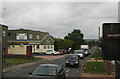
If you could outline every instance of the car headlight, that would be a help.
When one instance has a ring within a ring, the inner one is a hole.
[[[85,53],[87,54],[89,52],[86,51]]]
[[[76,62],[74,63],[79,63],[77,62]]]
[[[65,62],[68,63],[68,61]]]

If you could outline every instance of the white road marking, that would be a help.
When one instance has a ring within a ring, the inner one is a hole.
[[[67,69],[66,72],[69,72],[69,69]]]
[[[61,64],[59,65],[62,66],[65,64],[63,63]]]

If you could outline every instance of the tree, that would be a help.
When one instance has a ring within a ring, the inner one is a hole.
[[[55,41],[54,46],[55,44],[55,50],[62,49],[66,49],[67,51],[67,49],[72,47],[73,41],[68,39],[64,39],[56,38],[53,40]]]
[[[83,33],[80,32],[82,31],[75,29],[70,33],[68,33],[68,35],[63,38],[65,39],[69,39],[73,41],[72,50],[80,49],[80,45],[84,44],[85,42],[83,39],[84,36]]]

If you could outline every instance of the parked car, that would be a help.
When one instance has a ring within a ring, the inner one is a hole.
[[[79,55],[71,54],[67,56],[66,59],[66,67],[71,66],[76,66],[78,69],[79,65]]]
[[[32,78],[37,77],[40,79],[65,79],[65,72],[63,68],[63,67],[60,66],[55,64],[43,64],[39,65],[32,73],[28,73],[31,75],[28,77],[34,77]]]
[[[82,60],[83,58],[84,60],[85,52],[84,50],[76,50],[75,49],[74,54],[79,55],[79,56]]]
[[[58,50],[60,55],[62,55],[66,53],[66,50],[64,49],[60,49]]]
[[[51,49],[48,50],[44,53],[47,55],[58,55],[60,53],[57,51],[55,51]]]

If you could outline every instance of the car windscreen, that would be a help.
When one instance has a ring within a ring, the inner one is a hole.
[[[78,56],[76,55],[71,55],[67,56],[67,59],[78,59]]]
[[[57,72],[56,67],[43,66],[40,66],[39,68],[38,66],[32,74],[33,75],[46,76],[55,76],[56,74],[56,70]]]
[[[89,49],[84,49],[86,51]]]
[[[53,50],[47,50],[47,52],[53,52]]]
[[[77,51],[73,52],[77,54],[84,53],[84,50],[79,50]]]
[[[75,54],[80,54],[85,52],[75,52]]]

